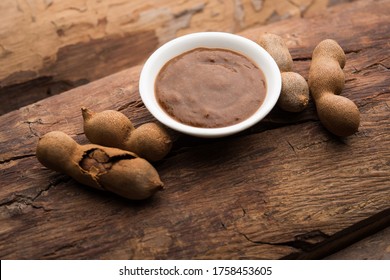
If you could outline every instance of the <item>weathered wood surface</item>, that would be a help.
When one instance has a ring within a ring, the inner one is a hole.
[[[162,1],[140,0],[89,1],[71,0],[64,1],[42,0],[0,0],[0,115],[53,95],[141,63],[158,46],[176,36],[192,32],[210,30],[232,32],[237,32],[251,26],[260,25],[285,18],[308,16],[322,11],[329,5],[353,0],[298,0],[266,1],[244,0],[226,1],[212,0],[182,1],[166,0]]]
[[[334,137],[325,130],[318,121],[313,104],[302,114],[286,114],[274,109],[267,118],[244,133],[223,139],[205,140],[180,135],[167,159],[155,164],[167,188],[149,200],[135,203],[115,196],[86,188],[66,176],[48,170],[40,165],[35,158],[35,147],[39,136],[51,130],[63,130],[81,143],[88,143],[82,131],[81,105],[86,106],[94,110],[117,109],[129,116],[138,125],[153,119],[141,103],[138,91],[140,65],[1,116],[0,149],[0,259],[37,259],[200,259],[270,259],[296,257],[309,253],[322,244],[374,215],[382,214],[383,227],[389,224],[390,194],[390,85],[388,48],[390,31],[389,18],[390,1],[363,1],[334,7],[320,17],[282,21],[246,32],[242,35],[252,38],[265,31],[279,34],[286,39],[295,60],[296,70],[307,78],[312,50],[319,41],[326,38],[336,39],[347,53],[347,63],[344,69],[347,80],[343,94],[356,102],[361,112],[361,128],[355,135],[342,139]],[[363,232],[371,231],[369,222]]]
[[[355,260],[359,260],[363,259],[372,260],[390,260],[390,227],[385,229],[356,243],[347,248],[329,256],[325,259],[336,260],[342,259]]]

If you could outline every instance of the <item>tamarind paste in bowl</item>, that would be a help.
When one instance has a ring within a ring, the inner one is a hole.
[[[265,77],[261,69],[247,57],[231,50],[216,48],[207,48],[199,47],[186,52],[175,57],[168,61],[159,72],[155,82],[155,95],[158,102],[165,112],[178,121],[187,125],[204,128],[216,128],[229,126],[239,123],[248,118],[256,112],[262,104],[266,96],[267,87]]]
[[[199,32],[185,35],[174,39],[159,47],[146,61],[140,74],[139,85],[139,92],[143,103],[150,113],[160,122],[171,129],[191,136],[208,138],[223,137],[237,133],[250,127],[262,120],[273,108],[276,104],[280,94],[282,84],[280,71],[276,63],[270,54],[258,44],[251,40],[238,35],[221,32]]]

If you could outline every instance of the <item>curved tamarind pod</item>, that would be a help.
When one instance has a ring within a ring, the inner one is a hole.
[[[328,38],[319,43],[314,50],[311,63],[308,82],[311,94],[315,102],[319,118],[324,127],[337,136],[348,136],[357,132],[360,124],[360,113],[355,103],[347,98],[339,95],[343,90],[345,83],[345,76],[343,70],[346,60],[344,52],[337,42]]]
[[[145,160],[130,152],[115,148],[111,148],[93,144],[83,145],[77,144],[71,137],[64,133],[59,131],[53,131],[46,134],[39,139],[36,151],[36,155],[39,161],[45,166],[50,169],[67,174],[77,181],[85,185],[98,189],[112,192],[129,199],[138,200],[146,199],[164,187],[156,170]]]

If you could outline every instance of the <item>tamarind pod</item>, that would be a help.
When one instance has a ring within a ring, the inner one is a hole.
[[[151,122],[143,124],[135,129],[130,120],[121,112],[112,110],[107,110],[96,113],[84,107],[82,109],[82,113],[84,120],[84,131],[86,136],[92,143],[106,146],[119,148],[125,150],[130,151],[149,161],[158,161],[165,157],[171,149],[173,142],[170,135],[165,127],[160,124]]]
[[[326,39],[319,43],[314,49],[309,72],[309,77],[308,81],[310,92],[315,102],[319,119],[326,129],[338,136],[348,136],[358,131],[360,123],[360,113],[355,103],[347,98],[339,95],[343,90],[345,83],[345,76],[343,71],[346,61],[345,53],[336,41],[330,39]]]
[[[289,112],[301,112],[306,108],[309,102],[309,89],[306,80],[299,74],[293,71],[293,60],[287,46],[282,38],[275,34],[267,33],[257,37],[257,43],[265,49],[273,58],[277,64],[281,73],[282,85],[280,95],[277,104],[282,110]]]
[[[50,169],[67,174],[77,181],[85,185],[98,189],[112,192],[129,199],[139,200],[147,198],[151,196],[157,191],[162,189],[163,185],[157,172],[152,165],[145,160],[133,153],[115,148],[111,148],[93,144],[83,145],[77,144],[71,137],[64,133],[59,131],[54,131],[46,134],[39,139],[36,152],[37,159],[45,166]]]

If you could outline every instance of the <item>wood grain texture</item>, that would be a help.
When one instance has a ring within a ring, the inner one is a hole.
[[[390,227],[387,228],[381,231],[354,244],[347,248],[329,256],[325,259],[334,260],[346,259],[353,260],[359,260],[363,259],[372,260],[390,260]]]
[[[359,132],[348,138],[337,138],[328,133],[319,123],[313,103],[302,114],[287,114],[275,109],[263,121],[244,132],[228,138],[208,140],[179,135],[172,151],[167,158],[155,164],[166,187],[164,191],[145,202],[131,202],[110,194],[88,189],[66,176],[48,170],[39,164],[35,157],[35,147],[39,136],[52,130],[62,130],[81,143],[88,143],[82,131],[81,105],[93,110],[118,109],[139,125],[153,119],[141,102],[138,90],[138,80],[141,66],[134,67],[1,116],[0,149],[0,259],[275,259],[306,254],[339,233],[376,214],[390,209],[390,89],[388,45],[390,1],[362,1],[357,3],[336,6],[323,15],[315,18],[287,20],[251,30],[241,34],[252,39],[264,32],[273,32],[286,38],[295,62],[295,70],[307,78],[311,53],[317,43],[326,38],[336,39],[347,53],[347,63],[344,69],[347,79],[344,95],[356,102],[361,113],[361,125]]]
[[[41,0],[2,0],[0,4],[0,74],[0,115],[58,93],[59,93],[138,64],[143,61],[160,45],[176,36],[198,31],[216,31],[237,32],[249,27],[283,19],[310,15],[322,11],[329,5],[352,0],[285,0],[279,1],[245,0],[224,1],[214,0],[179,1],[167,0],[162,1],[140,0],[113,0],[109,1],[89,0],[69,0],[65,1]]]

